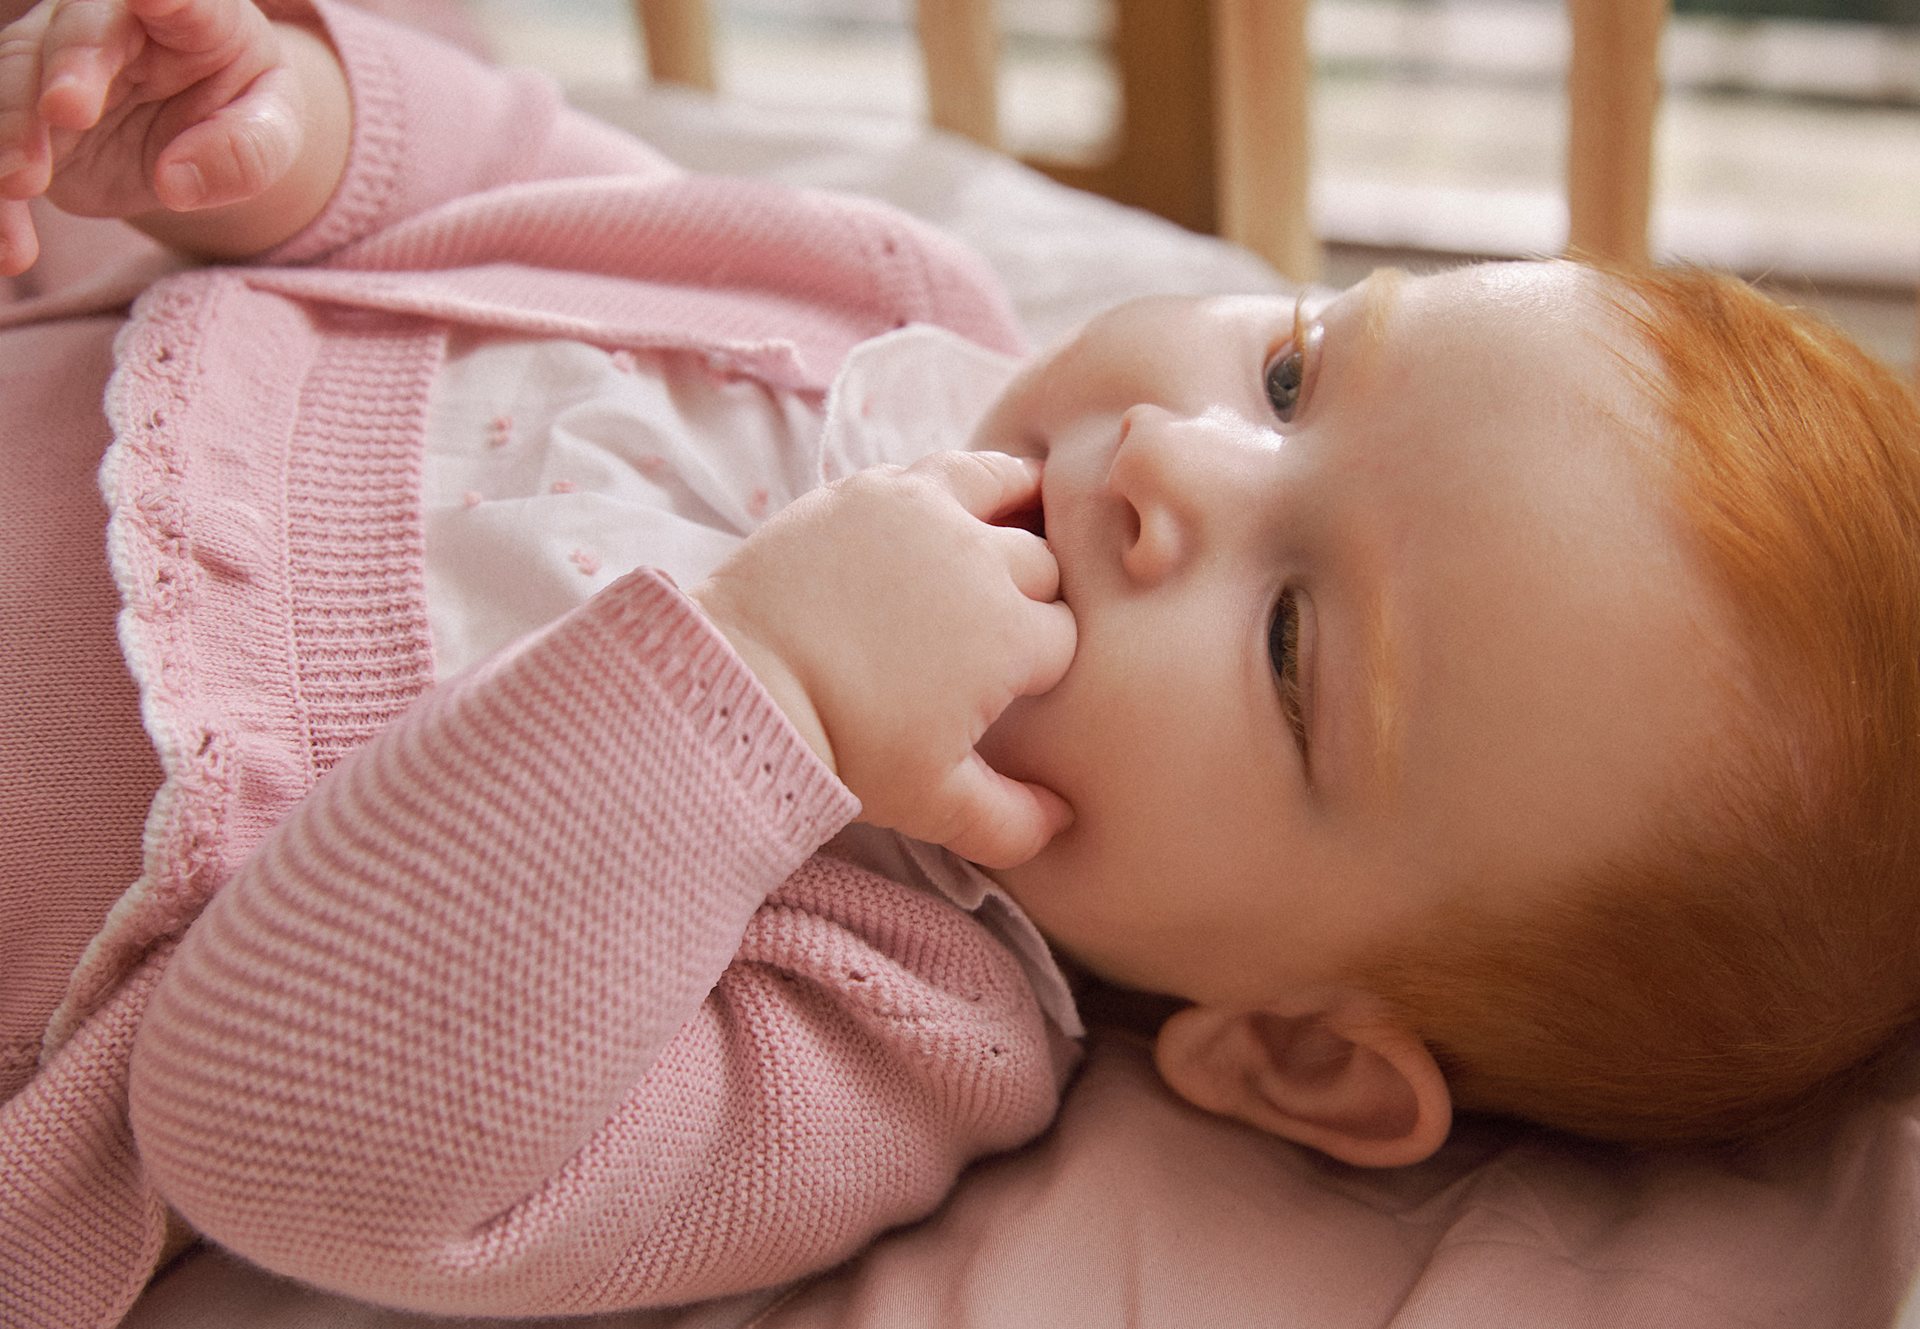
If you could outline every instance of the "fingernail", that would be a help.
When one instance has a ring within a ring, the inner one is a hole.
[[[201,173],[197,167],[190,163],[177,163],[164,170],[164,180],[170,199],[168,206],[176,211],[197,206],[205,196],[205,184]]]

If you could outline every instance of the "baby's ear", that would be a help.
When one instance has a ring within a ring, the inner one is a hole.
[[[1451,1095],[1432,1054],[1418,1037],[1391,1018],[1379,1002],[1363,993],[1338,989],[1303,1001],[1246,1009],[1207,1005],[1189,1006],[1168,1019],[1156,1041],[1155,1060],[1162,1077],[1175,1092],[1198,1108],[1237,1120],[1359,1166],[1400,1166],[1424,1160],[1440,1147],[1451,1129]]]

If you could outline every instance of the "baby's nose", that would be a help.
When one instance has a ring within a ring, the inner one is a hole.
[[[1149,403],[1130,407],[1121,418],[1118,443],[1107,477],[1108,490],[1123,502],[1129,522],[1122,553],[1122,565],[1133,580],[1148,585],[1169,577],[1197,552],[1246,480],[1237,462],[1230,424],[1209,414],[1185,417]]]

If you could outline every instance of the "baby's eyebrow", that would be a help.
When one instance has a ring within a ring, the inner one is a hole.
[[[1395,666],[1394,635],[1379,588],[1375,587],[1364,599],[1358,623],[1360,640],[1358,683],[1363,699],[1369,762],[1368,772],[1377,790],[1389,789],[1397,782],[1400,708],[1400,680]]]
[[[1374,271],[1361,287],[1362,302],[1359,325],[1353,350],[1358,364],[1366,366],[1385,343],[1387,331],[1399,302],[1400,290],[1409,277],[1404,270],[1392,267],[1382,267]]]
[[[1354,619],[1357,640],[1347,699],[1358,710],[1362,777],[1377,790],[1387,790],[1397,782],[1401,721],[1401,680],[1396,665],[1396,631],[1379,585],[1367,588]],[[1359,287],[1360,310],[1345,353],[1352,364],[1342,375],[1363,379],[1370,374],[1373,359],[1383,350],[1409,274],[1395,267],[1378,268]]]

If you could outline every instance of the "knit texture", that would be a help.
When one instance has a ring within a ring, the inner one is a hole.
[[[248,1258],[321,1286],[397,1305],[464,1313],[555,1313],[696,1298],[817,1269],[936,1204],[963,1163],[1041,1130],[1060,1087],[1041,1017],[1013,959],[960,911],[815,851],[856,809],[689,601],[655,575],[636,572],[502,659],[434,689],[420,570],[419,459],[427,399],[450,325],[576,336],[610,347],[684,346],[794,391],[823,391],[847,346],[908,320],[938,321],[1000,349],[1020,349],[1011,316],[976,261],[881,207],[687,178],[646,149],[568,111],[537,77],[484,69],[457,52],[344,10],[323,8],[359,113],[347,175],[327,212],[257,268],[185,271],[152,287],[121,334],[107,405],[115,446],[102,473],[123,643],[163,782],[147,814],[139,872],[77,964],[33,1080],[0,1106],[0,1324],[110,1326],[137,1294],[160,1252],[167,1204]],[[37,313],[83,312],[84,291]]]
[[[190,930],[146,1016],[133,1064],[133,1119],[145,1164],[189,1222],[269,1267],[333,1289],[412,1308],[471,1313],[554,1313],[701,1297],[775,1282],[848,1254],[877,1229],[930,1210],[965,1157],[1031,1136],[1052,1109],[1044,1036],[1018,965],[957,912],[827,858],[802,866],[852,805],[751,680],[727,665],[725,641],[653,574],[638,573],[514,656],[433,695],[319,786]]]
[[[6,446],[0,450],[0,489],[11,505],[0,529],[0,622],[6,626],[0,665],[0,866],[0,1073],[0,1103],[15,1094],[37,1068],[46,1024],[65,991],[69,974],[112,902],[139,873],[138,824],[162,776],[153,752],[140,738],[139,699],[113,638],[116,591],[101,555],[108,515],[93,478],[109,438],[98,408],[98,385],[108,369],[112,320],[74,320],[53,330],[0,330],[0,400],[8,404]],[[46,374],[39,354],[53,354],[69,372]]]
[[[127,977],[103,1008],[79,1030],[31,1083],[6,1103],[0,1129],[0,1322],[10,1326],[111,1326],[120,1320],[160,1255],[165,1234],[165,1208],[136,1155],[127,1115],[125,1067],[141,1018],[165,962],[158,953]]]

